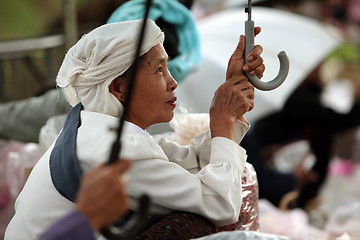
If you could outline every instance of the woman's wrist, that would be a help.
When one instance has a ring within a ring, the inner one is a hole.
[[[234,128],[234,126],[237,120],[235,117],[227,117],[229,118],[224,117],[220,119],[210,119],[210,126],[211,136],[212,138],[217,137],[224,137],[233,140],[235,139]]]

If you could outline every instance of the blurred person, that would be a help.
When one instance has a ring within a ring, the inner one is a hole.
[[[93,169],[85,175],[81,181],[81,185],[75,201],[75,209],[60,219],[52,225],[40,236],[40,240],[65,240],[77,239],[88,240],[95,239],[93,232],[98,231],[111,224],[128,211],[129,205],[128,197],[125,191],[126,180],[124,180],[123,176],[130,166],[130,161],[122,159],[109,166],[101,165]]]
[[[175,91],[177,84],[167,69],[168,56],[163,46],[164,34],[152,20],[147,20],[147,30],[143,47],[141,51],[140,64],[131,100],[131,106],[127,112],[122,139],[122,147],[121,158],[131,159],[132,163],[127,191],[131,201],[130,208],[134,210],[134,203],[143,193],[147,193],[152,199],[153,206],[151,210],[152,220],[161,218],[174,211],[190,212],[204,217],[217,226],[222,226],[236,222],[240,214],[242,188],[241,181],[247,154],[239,143],[250,126],[243,115],[253,109],[254,88],[247,80],[243,68],[261,78],[265,69],[261,56],[262,46],[256,46],[247,57],[250,62],[244,65],[245,36],[241,36],[238,45],[230,58],[226,75],[226,80],[215,93],[210,110],[210,130],[194,138],[189,146],[181,146],[164,138],[153,138],[145,129],[153,124],[171,121],[176,103]],[[142,21],[137,20],[102,25],[84,36],[67,52],[57,77],[57,85],[63,88],[65,97],[73,107],[67,116],[63,130],[54,144],[42,157],[32,171],[15,204],[16,212],[6,230],[5,239],[35,239],[50,225],[73,209],[80,178],[83,172],[87,172],[107,160],[115,134],[112,129],[118,124],[118,117],[123,111],[122,103],[129,97],[126,92],[137,36]],[[255,34],[260,33],[260,28],[255,28]]]
[[[322,2],[320,5],[320,16],[324,21],[328,22],[337,27],[341,30],[345,38],[351,42],[358,46],[360,45],[360,40],[359,36],[360,30],[360,2],[357,0],[327,0]]]
[[[34,96],[27,99],[9,102],[8,103],[0,104],[0,138],[7,140],[14,140],[22,142],[28,142],[39,143],[39,134],[41,127],[45,125],[46,121],[53,116],[66,114],[70,109],[71,107],[64,97],[63,94],[55,89],[51,89],[38,96]]]
[[[345,130],[354,128],[360,125],[360,98],[356,97],[351,109],[348,113],[339,113],[332,108],[325,105],[322,100],[322,95],[326,83],[321,76],[321,69],[324,63],[320,63],[294,91],[290,94],[281,110],[270,114],[256,121],[242,142],[243,147],[248,151],[248,160],[254,167],[258,175],[259,187],[259,197],[267,199],[278,207],[282,199],[287,193],[294,191],[298,191],[298,197],[291,202],[288,207],[296,207],[305,208],[308,203],[317,196],[319,190],[326,178],[329,164],[331,160],[333,152],[333,141],[337,133]],[[300,140],[307,140],[310,146],[310,154],[315,155],[315,163],[310,170],[306,168],[301,160],[292,173],[282,173],[273,167],[273,160],[276,153],[285,146]]]

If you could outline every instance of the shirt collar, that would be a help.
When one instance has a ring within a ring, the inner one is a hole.
[[[130,122],[126,121],[129,128],[136,132],[136,133],[146,136],[150,136],[151,138],[151,135],[145,130],[134,124]]]

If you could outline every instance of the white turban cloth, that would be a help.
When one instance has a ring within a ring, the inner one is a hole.
[[[57,85],[62,88],[67,101],[73,106],[81,102],[85,110],[96,112],[118,117],[122,112],[123,107],[119,101],[114,95],[109,92],[109,86],[114,79],[124,73],[133,63],[140,31],[142,24],[141,18],[140,20],[121,22],[102,25],[85,35],[72,47],[67,52],[61,66],[56,79]],[[146,53],[153,47],[159,43],[163,43],[164,39],[164,34],[156,24],[151,20],[147,20],[145,36],[140,53],[140,56]]]

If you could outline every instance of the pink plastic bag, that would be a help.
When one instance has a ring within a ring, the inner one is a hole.
[[[26,170],[32,168],[39,159],[39,149],[37,144],[33,143],[24,143],[13,141],[7,141],[1,140],[0,143],[0,208],[6,206],[11,199],[15,199],[23,188],[25,182]]]
[[[257,176],[254,168],[250,163],[246,163],[242,178],[242,204],[239,219],[239,221],[233,224],[217,228],[220,231],[230,231],[239,230],[256,231],[260,230],[259,218],[258,195],[258,187]]]

